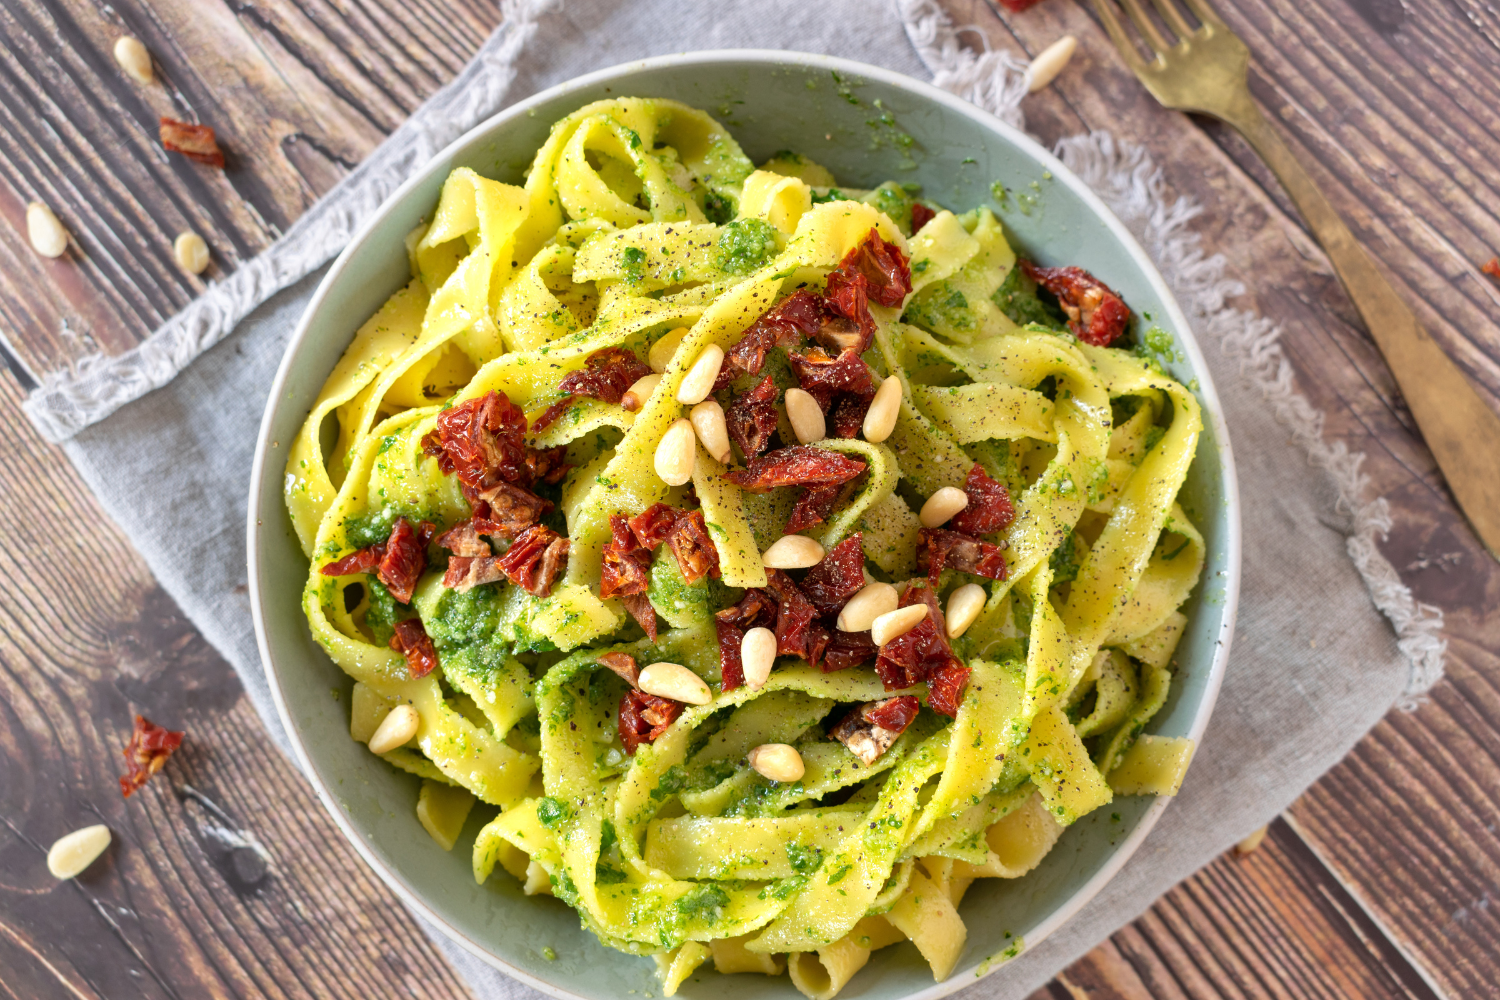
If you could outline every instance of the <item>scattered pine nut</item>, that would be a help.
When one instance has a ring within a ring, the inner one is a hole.
[[[210,258],[210,251],[204,239],[193,231],[182,232],[175,240],[173,248],[175,261],[183,270],[191,274],[200,274],[207,268]]]
[[[824,547],[814,539],[803,535],[787,535],[776,540],[762,555],[763,565],[769,569],[799,569],[811,567],[821,562],[825,555]]]
[[[406,744],[416,735],[421,720],[416,709],[407,703],[395,707],[385,717],[372,735],[367,745],[370,751],[378,755],[382,755]]]
[[[897,609],[899,596],[894,586],[880,582],[871,582],[849,599],[838,615],[837,626],[840,631],[857,632],[869,630],[877,618]]]
[[[678,664],[667,662],[658,662],[649,665],[641,671],[638,683],[639,689],[646,693],[691,705],[706,705],[712,701],[712,692],[706,683],[688,668]]]
[[[874,619],[871,625],[871,640],[878,646],[883,646],[914,628],[929,614],[927,606],[919,603],[883,614]]]
[[[1234,849],[1237,856],[1244,857],[1258,849],[1268,833],[1268,826],[1263,826],[1237,843]]]
[[[47,865],[52,875],[61,880],[74,878],[90,866],[107,848],[112,840],[109,829],[103,825],[92,825],[65,835],[53,844],[47,853]]]
[[[764,685],[770,674],[777,653],[777,644],[774,632],[764,627],[755,627],[745,633],[741,645],[742,670],[745,683],[752,690],[758,690]]]
[[[688,331],[688,327],[680,327],[664,335],[651,345],[648,352],[648,363],[654,372],[659,374],[664,372]]]
[[[144,44],[136,38],[127,35],[119,38],[114,45],[113,54],[117,63],[130,78],[143,85],[152,84],[154,75],[151,56]]]
[[[624,409],[630,412],[636,412],[642,409],[656,389],[660,382],[662,377],[660,373],[653,373],[636,380],[622,397],[621,402]]]
[[[786,744],[764,744],[754,748],[747,754],[747,761],[753,769],[769,780],[780,783],[798,781],[805,775],[805,765],[796,748]]]
[[[950,486],[940,488],[932,494],[924,504],[919,515],[920,523],[926,528],[937,528],[968,506],[968,496],[963,490]]]
[[[983,609],[987,599],[986,591],[979,584],[969,583],[954,590],[949,599],[945,614],[948,637],[955,638],[961,636],[975,621]]]
[[[685,405],[695,405],[708,397],[717,378],[724,359],[724,350],[716,344],[710,344],[704,348],[688,371],[679,387],[677,394],[677,400]]]
[[[785,394],[785,405],[788,418],[794,432],[800,443],[807,444],[822,440],[826,437],[826,417],[812,395],[800,388],[789,388]]]
[[[902,396],[902,389],[899,377],[891,375],[882,382],[866,413],[863,423],[864,436],[869,442],[878,443],[889,438],[895,427],[899,413]]]
[[[725,414],[719,403],[711,399],[707,399],[694,406],[690,412],[690,421],[704,447],[714,459],[723,464],[727,464],[732,458]]]
[[[1025,70],[1025,79],[1029,93],[1034,93],[1048,86],[1059,74],[1067,64],[1076,50],[1077,42],[1075,36],[1068,35],[1058,40],[1038,54]]]
[[[696,460],[696,443],[694,427],[687,418],[679,418],[668,429],[659,443],[654,458],[655,470],[660,478],[670,486],[682,486],[691,480]]]
[[[28,203],[26,216],[29,241],[36,252],[48,258],[58,258],[66,252],[69,238],[67,231],[50,207],[40,202]]]

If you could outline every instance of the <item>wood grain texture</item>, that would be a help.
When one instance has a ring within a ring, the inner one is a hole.
[[[332,827],[301,779],[270,749],[227,668],[179,616],[124,541],[105,523],[61,456],[18,425],[18,393],[41,373],[130,347],[203,287],[171,265],[170,239],[190,225],[215,249],[211,280],[266,245],[462,64],[499,18],[488,0],[160,0],[101,4],[78,0],[15,0],[0,14],[0,268],[0,325],[14,378],[0,388],[0,558],[0,738],[7,778],[0,786],[0,996],[463,996],[462,986]],[[1388,497],[1395,526],[1383,549],[1422,597],[1448,608],[1449,678],[1417,714],[1392,716],[1294,807],[1256,855],[1219,859],[1057,979],[1039,998],[1408,997],[1488,995],[1500,979],[1500,932],[1490,906],[1500,886],[1500,576],[1458,520],[1387,372],[1333,275],[1270,176],[1232,132],[1159,109],[1123,67],[1082,5],[1054,0],[1019,16],[999,16],[981,0],[952,0],[957,22],[977,25],[995,45],[1024,55],[1072,32],[1083,44],[1067,74],[1024,106],[1032,129],[1048,140],[1098,127],[1144,142],[1174,188],[1208,208],[1196,227],[1250,287],[1239,304],[1278,321],[1303,391],[1328,415],[1327,435],[1365,453],[1372,490]],[[1493,395],[1500,389],[1500,290],[1474,270],[1500,246],[1495,194],[1500,182],[1500,14],[1477,0],[1215,0],[1256,53],[1255,92],[1440,340]],[[132,707],[189,730],[189,744],[141,796],[122,803],[112,782]],[[39,860],[51,838],[103,816],[118,838],[107,859],[75,884],[55,886]],[[161,113],[215,124],[231,157],[221,174],[160,152],[153,126]],[[68,258],[43,262],[24,243],[24,203],[35,197],[52,203],[77,238]],[[108,55],[115,36],[130,31],[155,53],[161,82],[145,90],[125,81]],[[253,835],[266,857],[233,837]]]
[[[0,387],[0,587],[0,768],[0,996],[21,998],[414,997],[460,1000],[469,994],[400,903],[351,850],[300,774],[270,743],[231,670],[181,615],[55,449],[40,442],[20,413],[18,386],[7,378]],[[188,733],[182,748],[143,790],[126,801],[118,790],[121,755],[136,712]],[[115,842],[79,879],[58,883],[47,871],[44,852],[58,836],[94,822],[109,825]]]

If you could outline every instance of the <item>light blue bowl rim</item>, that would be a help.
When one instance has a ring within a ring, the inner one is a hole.
[[[391,194],[345,247],[319,285],[289,343],[273,384],[257,441],[251,478],[247,524],[249,589],[254,627],[261,658],[272,680],[271,691],[298,762],[340,830],[370,866],[408,906],[476,956],[510,976],[560,1000],[593,1000],[538,978],[508,962],[446,921],[423,900],[418,890],[385,865],[346,816],[332,791],[320,778],[288,710],[277,671],[269,653],[258,553],[263,512],[260,505],[275,414],[284,396],[293,361],[310,332],[311,319],[371,230],[413,191],[449,162],[451,153],[499,125],[566,94],[647,70],[733,62],[833,71],[874,80],[912,92],[1001,135],[1025,152],[1086,203],[1142,268],[1159,297],[1200,384],[1197,395],[1215,435],[1219,457],[1226,538],[1222,617],[1205,691],[1188,735],[1200,747],[1225,674],[1236,619],[1241,571],[1241,527],[1238,485],[1229,433],[1209,370],[1186,316],[1145,250],[1095,193],[1050,152],[1025,133],[951,93],[911,77],[857,61],[803,52],[753,49],[721,49],[682,53],[622,63],[560,84],[504,109],[460,136]],[[1070,919],[1118,873],[1154,827],[1171,800],[1158,797],[1126,838],[1119,843],[1099,871],[1025,938],[1027,952]],[[1004,966],[986,961],[955,971],[944,981],[910,995],[908,1000],[938,1000]],[[264,516],[283,517],[279,509]]]

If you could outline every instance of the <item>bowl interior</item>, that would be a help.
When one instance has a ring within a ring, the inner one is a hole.
[[[726,124],[756,163],[787,147],[826,165],[843,184],[866,188],[888,179],[921,185],[925,195],[958,211],[987,204],[1002,218],[1015,245],[1045,263],[1080,264],[1116,288],[1139,314],[1152,316],[1175,334],[1182,351],[1168,366],[1182,381],[1198,378],[1207,424],[1181,500],[1207,539],[1208,559],[1202,581],[1186,610],[1190,619],[1171,699],[1151,729],[1162,734],[1200,737],[1222,674],[1237,588],[1238,526],[1233,473],[1217,401],[1186,322],[1145,255],[1081,183],[1031,140],[950,95],[872,67],[792,53],[727,52],[662,58],[607,70],[541,94],[482,125],[445,151],[386,204],[328,273],[286,355],[263,424],[250,503],[251,583],[259,636],[288,732],[327,805],[352,842],[392,886],[458,940],[514,975],[558,996],[648,995],[657,990],[652,962],[605,950],[562,902],[524,897],[516,881],[498,870],[486,886],[475,886],[468,859],[473,836],[490,811],[479,807],[454,851],[441,851],[413,817],[419,781],[382,763],[348,737],[349,680],[313,643],[297,602],[307,569],[281,502],[281,442],[292,438],[357,327],[409,278],[403,238],[435,206],[446,173],[459,165],[516,184],[552,123],[589,101],[614,96],[666,96],[706,109]],[[843,993],[849,997],[898,998],[949,993],[1038,940],[1069,916],[1115,872],[1167,804],[1164,800],[1123,798],[1072,826],[1039,869],[1020,881],[979,880],[963,901],[968,940],[956,973],[938,985],[910,943],[880,951]],[[685,982],[680,995],[734,998],[795,993],[789,981],[704,973]],[[999,203],[991,196],[998,181],[1010,194]]]

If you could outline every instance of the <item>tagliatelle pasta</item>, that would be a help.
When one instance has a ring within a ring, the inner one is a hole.
[[[961,900],[976,878],[1024,878],[1075,820],[1123,794],[1175,794],[1192,754],[1191,742],[1143,734],[1165,701],[1205,546],[1178,498],[1202,428],[1195,396],[1128,343],[1129,306],[1092,274],[1019,261],[989,209],[953,213],[892,182],[870,191],[839,188],[825,169],[787,152],[756,170],[726,130],[704,113],[668,100],[620,99],[589,104],[555,125],[520,187],[453,170],[430,221],[407,238],[413,278],[359,329],[292,446],[285,477],[287,510],[311,565],[302,601],[315,639],[355,681],[350,733],[422,780],[416,814],[441,848],[452,849],[472,809],[486,817],[472,848],[477,881],[505,873],[573,908],[604,945],[655,959],[666,995],[709,962],[722,974],[783,975],[811,998],[832,998],[881,947],[910,939],[941,981],[960,963],[966,936]],[[788,388],[803,389],[823,413],[827,438],[799,443],[781,401]],[[951,635],[943,609],[955,589],[978,584],[984,608]],[[948,486],[964,503],[942,523],[923,523],[925,498]],[[761,554],[787,533],[808,538],[774,560]]]

